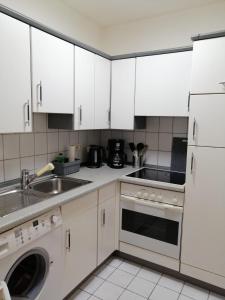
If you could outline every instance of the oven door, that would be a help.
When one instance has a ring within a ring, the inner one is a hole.
[[[121,195],[120,214],[120,241],[124,242],[174,258],[179,259],[180,253],[181,225],[182,223],[183,208],[167,204],[146,200]]]

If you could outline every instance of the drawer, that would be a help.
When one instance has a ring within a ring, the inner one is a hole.
[[[102,188],[99,189],[99,203],[105,202],[104,201],[114,197],[116,196],[116,182],[114,182],[112,183],[107,185]]]

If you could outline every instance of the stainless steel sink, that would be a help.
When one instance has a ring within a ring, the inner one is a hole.
[[[0,217],[5,216],[13,212],[32,205],[38,203],[55,195],[63,193],[72,189],[77,188],[86,184],[91,183],[91,181],[76,179],[68,177],[62,177],[54,175],[42,179],[37,181],[30,184],[28,189],[22,190],[19,185],[10,186],[0,189]]]
[[[42,181],[34,183],[32,183],[29,187],[35,191],[50,195],[54,195],[63,193],[72,189],[91,183],[91,181],[84,180],[67,177],[54,176],[54,177],[46,179]]]

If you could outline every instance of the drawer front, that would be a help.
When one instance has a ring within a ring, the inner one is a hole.
[[[99,190],[99,203],[101,203],[108,199],[112,198],[116,196],[116,183],[114,182],[110,184],[109,184],[104,187],[100,189]]]

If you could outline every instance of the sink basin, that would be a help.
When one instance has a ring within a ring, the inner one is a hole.
[[[91,181],[84,180],[67,177],[54,176],[54,177],[49,178],[42,181],[31,184],[30,187],[35,191],[50,195],[54,195],[63,193],[72,189],[91,183]]]
[[[31,190],[22,190],[18,188],[14,188],[14,189],[4,191],[4,192],[0,193],[0,217],[6,216],[7,215],[13,212],[42,201],[47,197],[45,195],[41,195]]]

